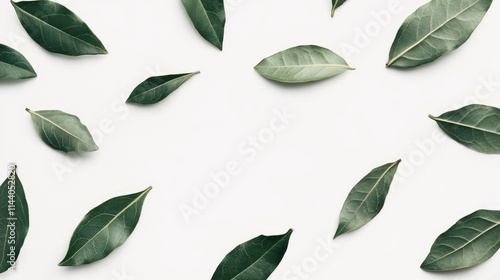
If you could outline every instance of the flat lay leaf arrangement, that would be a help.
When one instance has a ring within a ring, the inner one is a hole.
[[[402,23],[391,46],[387,67],[400,68],[412,68],[431,62],[465,44],[488,11],[493,0],[432,0],[419,8]],[[149,187],[143,191],[110,199],[89,211],[74,230],[66,255],[59,266],[76,266],[88,264],[104,259],[127,240],[138,224],[146,197],[153,187]],[[108,54],[106,48],[85,22],[65,6],[49,0],[10,2],[21,24],[33,41],[49,52],[70,56]],[[427,271],[446,271],[462,269],[478,265],[490,259],[500,248],[500,210],[478,210],[460,220],[436,239],[420,268]],[[316,45],[300,45],[283,50],[261,60],[253,69],[265,79],[288,84],[308,83],[332,78],[354,68],[332,50]],[[213,274],[212,280],[240,279],[263,280],[269,278],[283,259],[290,243],[293,229],[283,234],[271,236],[260,235],[237,246],[224,257]],[[454,141],[474,151],[486,154],[500,154],[500,109],[485,105],[474,104],[436,116],[428,115]],[[375,168],[351,188],[340,211],[338,226],[333,238],[360,229],[380,214],[388,196],[391,185],[401,159]],[[0,274],[15,267],[29,229],[29,210],[23,186],[14,167],[0,187],[0,239],[2,251],[0,258]],[[99,149],[88,129],[77,116],[58,110],[26,110],[30,115],[36,132],[43,142],[51,148],[67,153],[95,152]],[[222,52],[226,17],[223,0],[179,0],[199,35]],[[159,103],[201,71],[187,73],[153,76],[139,83],[125,102],[146,105]],[[35,78],[37,74],[27,58],[11,47],[0,44],[0,81]],[[332,0],[331,17],[347,0]]]

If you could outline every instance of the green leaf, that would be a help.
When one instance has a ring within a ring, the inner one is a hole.
[[[113,198],[103,203],[90,211],[82,220],[75,230],[72,236],[67,254],[59,266],[75,266],[92,263],[102,259],[109,255],[113,251],[124,243],[134,230],[139,220],[143,204],[146,197],[152,187],[148,187],[147,189],[141,192]]]
[[[428,116],[437,122],[440,128],[455,141],[471,149],[482,153],[491,154],[500,154],[500,109],[484,105],[473,104],[475,105],[469,105],[457,110],[445,113],[438,117]]]
[[[335,11],[336,9],[346,2],[346,0],[332,0],[332,4],[331,17],[334,17]]]
[[[430,271],[447,271],[468,268],[483,263],[494,255],[500,247],[500,211],[484,210],[479,210],[461,219],[449,229],[437,238],[432,246],[429,254],[421,266],[422,269]]]
[[[13,167],[9,172],[8,178],[4,181],[0,187],[0,241],[2,250],[0,250],[0,273],[10,270],[16,270],[16,263],[28,232],[29,226],[29,211],[27,202],[22,184],[17,174],[17,167]]]
[[[129,97],[126,102],[128,103],[151,104],[157,103],[165,98],[193,76],[200,73],[199,70],[198,72],[179,74],[151,77],[147,79],[137,86],[133,91]]]
[[[294,230],[290,229],[285,235],[267,236],[262,235],[241,244],[228,253],[217,268],[211,280],[224,280],[235,279],[244,280],[248,279],[255,280],[264,280],[268,278],[280,263],[286,252],[291,234]]]
[[[36,130],[43,141],[52,148],[66,152],[90,152],[98,150],[98,148],[86,126],[81,123],[79,118],[77,117],[58,110],[51,110],[33,111],[29,109],[26,109],[30,114]]]
[[[418,66],[435,60],[445,54],[459,47],[468,40],[472,33],[481,21],[491,4],[493,0],[434,0],[422,6],[406,19],[398,31],[390,51],[389,58],[388,67],[408,68]]]
[[[222,51],[223,45],[224,30],[226,18],[223,0],[181,0],[193,24],[203,38]]]
[[[355,70],[348,66],[345,60],[333,52],[325,48],[312,45],[304,45],[291,48],[280,52],[262,60],[260,63],[255,66],[256,71],[265,78],[285,83],[301,83],[326,79],[340,74],[348,70]]]
[[[11,2],[23,27],[31,38],[41,46],[50,52],[73,56],[85,55],[106,54],[107,51],[101,42],[84,22],[76,15],[64,6],[60,4],[47,0],[35,1]]]
[[[11,48],[5,45],[0,44],[0,79],[21,79],[32,78],[37,76],[34,69],[28,61],[22,54]]]
[[[372,170],[353,187],[344,203],[343,207],[340,214],[339,223],[334,239],[335,238],[345,233],[356,230],[370,222],[383,208],[391,183],[401,160],[396,161],[396,162],[383,165]]]

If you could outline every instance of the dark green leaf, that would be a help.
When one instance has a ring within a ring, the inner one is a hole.
[[[488,106],[473,104],[457,110],[448,112],[438,117],[428,116],[437,122],[440,128],[453,139],[459,143],[471,149],[482,153],[491,154],[500,154],[500,109]]]
[[[148,186],[147,190],[137,193],[113,198],[103,203],[90,211],[83,219],[74,231],[67,254],[59,266],[75,266],[92,263],[102,259],[109,255],[113,251],[124,243],[134,230],[139,220],[143,204],[147,195],[152,188]]]
[[[225,22],[226,21],[225,14],[224,4],[223,0],[181,0],[193,24],[203,38],[221,50],[223,49],[223,42]]]
[[[345,60],[333,52],[325,48],[312,45],[304,45],[291,48],[278,53],[264,59],[255,66],[256,71],[265,78],[285,83],[301,83],[326,79],[340,74],[348,70],[353,70],[353,68],[349,67]]]
[[[51,110],[33,111],[29,109],[26,109],[30,114],[36,130],[43,141],[52,148],[66,152],[90,152],[98,150],[98,147],[95,143],[87,127],[81,123],[79,118],[61,111],[55,110]]]
[[[429,254],[421,266],[422,269],[430,271],[447,271],[461,269],[471,267],[483,263],[494,255],[500,247],[500,211],[483,210],[479,210],[461,219],[449,229],[438,237],[432,246]]]
[[[0,241],[2,250],[0,250],[0,273],[10,270],[16,270],[16,263],[28,232],[29,226],[29,210],[23,187],[17,173],[16,167],[13,167],[10,171],[8,178],[4,181],[0,187]]]
[[[339,224],[334,238],[335,238],[345,233],[356,230],[365,225],[373,219],[382,210],[392,181],[398,166],[401,161],[399,160],[393,163],[389,163],[374,169],[363,178],[353,187],[346,200],[340,213]]]
[[[48,0],[35,1],[11,2],[14,7],[20,21],[22,25],[30,37],[41,46],[50,52],[73,56],[85,55],[106,54],[107,52],[101,42],[81,19],[71,11],[62,5]]]
[[[468,40],[472,33],[481,21],[492,3],[492,0],[433,0],[418,9],[404,21],[397,34],[390,51],[388,66],[402,68],[406,68],[415,67],[435,60],[445,54],[459,47]]]
[[[5,45],[0,44],[0,79],[23,79],[36,77],[37,75],[31,65],[28,61],[22,54],[11,48]]]
[[[346,0],[332,0],[332,4],[331,17],[335,17],[334,16],[336,9],[346,2]]]
[[[290,229],[286,234],[275,236],[267,236],[261,235],[257,237],[239,245],[230,252],[226,256],[218,266],[211,280],[264,280],[268,278],[280,263],[287,249],[289,240],[293,230]]]
[[[178,74],[161,76],[151,77],[144,81],[135,88],[127,100],[127,103],[152,104],[159,102],[165,98],[179,87],[185,82],[193,76],[201,72],[194,72],[192,73]]]

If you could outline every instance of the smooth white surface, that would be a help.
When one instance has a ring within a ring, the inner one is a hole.
[[[399,11],[362,46],[356,40],[357,29],[373,28],[374,12],[384,11],[392,0],[362,1],[349,0],[331,20],[329,0],[278,0],[226,1],[227,21],[223,53],[205,42],[194,29],[179,1],[67,1],[60,2],[80,16],[101,39],[110,53],[105,56],[72,58],[47,53],[27,36],[8,1],[0,1],[0,42],[15,48],[27,57],[40,76],[33,80],[0,84],[1,114],[0,166],[15,160],[29,200],[31,227],[18,263],[18,273],[1,274],[2,279],[101,280],[188,280],[209,279],[222,258],[237,245],[260,234],[284,234],[290,227],[295,229],[285,258],[269,279],[368,280],[406,279],[430,280],[473,279],[491,280],[500,278],[500,254],[478,267],[457,273],[431,274],[419,268],[435,238],[462,217],[478,209],[500,209],[499,156],[479,154],[443,137],[435,123],[426,117],[430,113],[437,115],[471,102],[483,78],[500,82],[500,41],[498,36],[500,5],[495,3],[468,42],[459,49],[429,65],[406,71],[385,68],[389,50],[397,30],[406,17],[426,1],[399,1]],[[87,211],[111,197],[141,191],[151,184],[154,188],[146,200],[140,222],[129,240],[106,259],[91,265],[75,268],[61,268],[56,265],[65,255],[72,232]],[[299,44],[315,44],[329,48],[343,56],[356,70],[329,80],[305,85],[286,86],[263,79],[252,69],[262,58]],[[315,251],[334,234],[343,201],[352,187],[373,168],[398,159],[404,159],[382,212],[366,227],[336,239],[331,252],[318,251],[324,259],[313,268]],[[77,115],[94,133],[103,121],[112,123],[112,131],[95,135],[101,150],[83,157],[65,155],[46,146],[37,136],[25,107],[35,110],[56,109]],[[160,104],[144,107],[122,104],[134,87],[149,76],[192,71],[202,71]],[[233,160],[239,163],[241,171],[188,225],[179,211],[180,204],[189,205],[199,190],[212,181],[209,173],[221,171]],[[250,160],[238,150],[240,145],[269,126],[274,111],[284,108],[296,117]],[[479,103],[500,107],[500,87],[499,83],[490,93],[482,88]],[[431,141],[433,135],[439,135],[440,142],[425,155],[417,142]],[[305,276],[293,278],[292,267],[304,265]],[[342,50],[348,43],[359,51],[348,57]],[[57,176],[53,166],[65,166],[70,172]]]

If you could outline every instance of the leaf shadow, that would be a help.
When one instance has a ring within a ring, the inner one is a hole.
[[[340,75],[321,80],[298,83],[291,83],[281,82],[269,79],[262,77],[261,78],[265,80],[270,84],[276,87],[285,89],[286,90],[291,89],[302,90],[306,88],[312,89],[311,88],[313,87],[322,85],[328,83],[340,82],[344,77],[344,76],[348,74],[346,72],[345,75]]]

